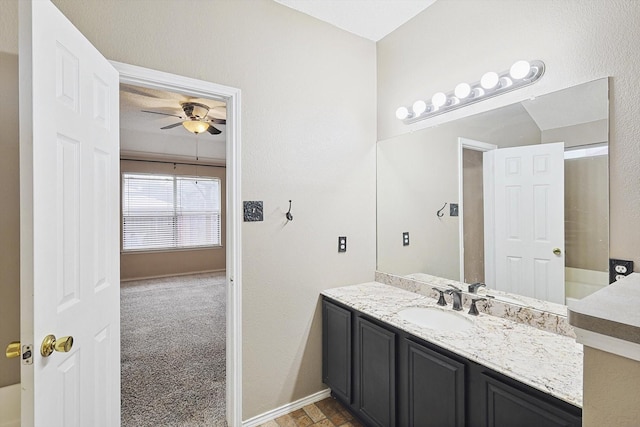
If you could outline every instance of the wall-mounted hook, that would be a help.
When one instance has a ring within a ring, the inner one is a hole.
[[[293,201],[289,200],[289,209],[287,213],[285,215],[288,221],[292,221],[293,219],[293,215],[291,213],[291,208],[292,202]]]
[[[445,202],[444,206],[439,210],[437,212],[437,217],[440,218],[444,216],[444,213],[442,212],[445,208],[447,206],[447,202]]]

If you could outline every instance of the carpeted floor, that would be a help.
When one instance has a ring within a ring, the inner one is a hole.
[[[200,426],[225,427],[225,315],[226,291],[224,272],[129,282],[122,283],[121,292],[122,427],[165,426],[193,427]]]

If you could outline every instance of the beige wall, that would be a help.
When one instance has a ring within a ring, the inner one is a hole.
[[[584,373],[583,427],[637,427],[640,419],[640,405],[638,405],[638,384],[640,384],[640,362],[585,346],[584,351]]]
[[[16,383],[20,381],[19,359],[8,360],[4,356],[4,350],[9,342],[19,340],[19,282],[20,276],[19,253],[19,178],[18,93],[18,56],[0,52],[0,201],[0,351],[0,387]]]
[[[120,274],[122,280],[184,274],[195,272],[216,271],[225,270],[226,264],[226,208],[223,202],[221,215],[222,247],[205,249],[155,252],[121,253]],[[121,172],[133,172],[215,177],[219,178],[221,182],[221,201],[226,200],[226,172],[225,167],[198,166],[176,163],[168,163],[121,160]]]

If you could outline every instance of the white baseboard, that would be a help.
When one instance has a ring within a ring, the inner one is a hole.
[[[191,275],[208,273],[212,273],[225,272],[227,269],[218,269],[214,270],[210,270],[190,272],[161,275],[149,276],[121,279],[120,281],[121,283],[126,282],[142,280],[156,279],[160,278],[175,277]]]
[[[242,427],[255,427],[265,423],[286,414],[290,413],[306,406],[324,399],[330,396],[330,389],[326,389],[298,400],[266,412],[242,422]]]

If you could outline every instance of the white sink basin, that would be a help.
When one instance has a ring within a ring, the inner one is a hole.
[[[445,311],[436,308],[428,307],[411,307],[398,312],[399,317],[404,320],[426,328],[445,331],[463,331],[473,327],[473,322],[469,319],[458,313]]]

